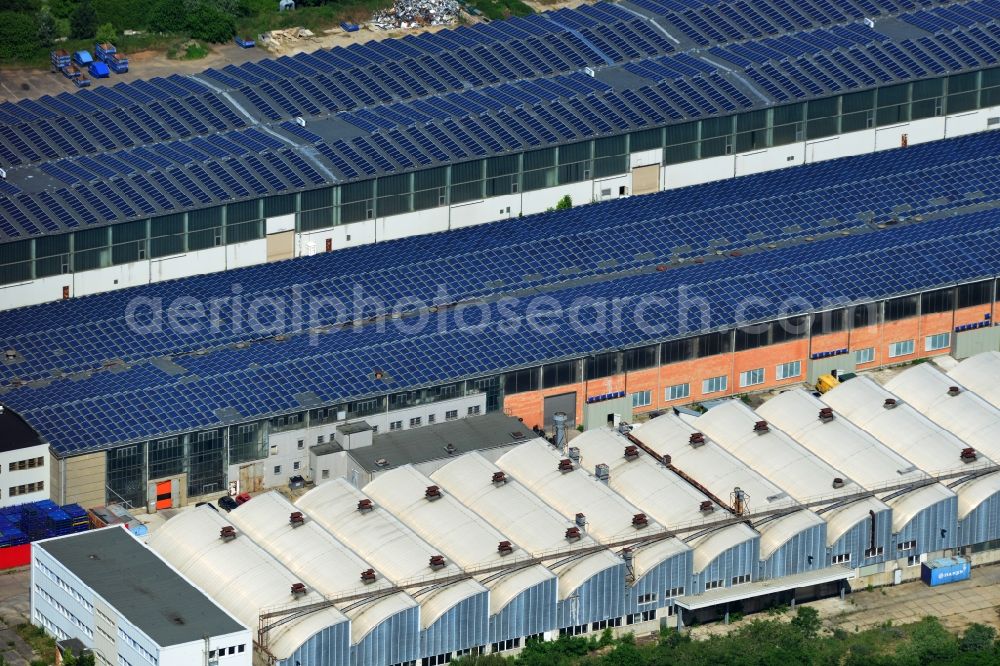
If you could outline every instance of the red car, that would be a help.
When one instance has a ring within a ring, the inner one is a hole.
[[[251,500],[251,495],[246,492],[242,492],[235,496],[235,500],[237,505],[241,505]]]

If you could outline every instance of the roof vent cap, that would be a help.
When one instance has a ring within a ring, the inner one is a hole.
[[[429,567],[434,570],[438,570],[444,568],[446,564],[444,556],[440,555],[434,555],[429,558]]]
[[[976,460],[978,456],[976,450],[973,448],[969,447],[965,448],[961,451],[960,458],[963,462],[972,462]]]
[[[506,477],[505,472],[501,471],[497,471],[492,474],[492,482],[495,486],[499,486],[505,484],[507,480]]]
[[[425,493],[425,497],[430,501],[434,501],[440,499],[442,495],[439,487],[435,485],[431,485],[426,488]]]
[[[819,410],[818,417],[821,422],[826,423],[832,421],[834,418],[834,413],[832,407],[824,407]]]
[[[565,537],[567,541],[573,542],[578,541],[581,537],[580,527],[571,527],[566,529],[565,533]]]
[[[304,518],[302,512],[295,511],[290,514],[289,522],[293,528],[298,527],[304,524]]]
[[[294,597],[302,596],[307,594],[307,589],[304,583],[300,582],[292,583],[290,593]]]
[[[361,572],[360,579],[366,585],[374,583],[376,579],[376,575],[374,569],[368,569]]]
[[[839,489],[844,487],[845,483],[844,479],[839,477],[834,477],[832,484],[833,489]]]
[[[632,521],[632,526],[639,530],[648,526],[648,521],[647,516],[643,513],[638,513],[633,516]]]
[[[512,545],[510,541],[500,541],[498,545],[498,553],[502,556],[508,555],[512,553],[513,549]]]
[[[573,471],[574,467],[572,460],[568,458],[566,458],[559,461],[558,466],[558,470],[563,473],[567,473]]]
[[[691,446],[696,448],[702,446],[705,442],[705,437],[703,433],[699,432],[690,433],[689,442]]]
[[[569,447],[567,452],[569,459],[575,463],[579,463],[580,457],[580,451],[578,447]]]
[[[699,511],[706,514],[711,513],[715,510],[714,504],[710,501],[706,500],[701,502],[699,507]]]
[[[234,526],[225,526],[220,529],[220,539],[224,541],[230,541],[236,538],[237,534]]]
[[[358,501],[357,508],[358,511],[363,513],[371,511],[375,508],[371,499],[362,499]]]
[[[897,405],[897,400],[893,398],[887,398],[884,400],[883,407],[886,409],[894,409]]]
[[[769,426],[766,420],[761,420],[754,423],[753,431],[758,434],[763,434],[769,432]]]
[[[948,395],[953,397],[958,395],[961,393],[961,389],[957,386],[950,386],[948,390]]]
[[[624,449],[624,457],[627,461],[631,461],[636,460],[639,456],[639,451],[637,445],[627,445]]]

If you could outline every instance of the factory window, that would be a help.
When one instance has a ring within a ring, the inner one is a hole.
[[[183,473],[185,461],[184,447],[184,437],[174,437],[150,442],[148,452],[148,470],[150,479],[156,479]]]
[[[434,424],[436,421],[436,415],[432,413],[427,415],[427,423],[430,424]]]
[[[108,247],[109,243],[108,234],[108,228],[99,228],[74,232],[73,270],[78,271],[100,268],[108,265],[110,260]]]
[[[907,83],[877,89],[877,107],[876,125],[881,126],[908,121],[910,108],[910,87]]]
[[[585,378],[588,380],[614,375],[620,372],[620,358],[618,352],[610,352],[587,357],[585,360]]]
[[[657,598],[656,593],[647,593],[639,596],[637,600],[637,604],[643,604],[652,603],[656,602]]]
[[[765,372],[764,368],[758,368],[740,373],[740,388],[763,384],[765,380]]]
[[[303,439],[299,439],[298,441],[297,439],[297,449],[301,450],[304,449],[304,441]]]
[[[44,481],[38,481],[40,482],[19,485],[10,487],[8,493],[10,497],[36,492],[44,490]]]
[[[626,147],[626,135],[614,136],[594,139],[593,177],[598,178],[627,173],[629,168],[629,156]]]
[[[981,98],[980,102],[981,108],[985,108],[1000,105],[1000,68],[994,68],[981,71]]]
[[[476,405],[468,407],[467,412],[467,416],[478,415],[481,413],[481,405]]]
[[[727,390],[728,384],[728,377],[724,375],[705,379],[703,382],[702,389],[702,393],[705,394],[724,391]]]
[[[44,466],[44,457],[34,457],[36,458],[27,459],[9,463],[9,470],[10,472],[35,468]]]
[[[536,367],[510,372],[504,374],[504,393],[509,394],[537,390],[539,387],[539,369]]]
[[[147,220],[139,220],[111,226],[112,238],[112,264],[118,264],[128,263],[146,259]]]
[[[954,302],[954,290],[950,288],[928,292],[921,294],[921,314],[928,314],[952,311]]]
[[[737,118],[736,152],[744,152],[766,148],[770,143],[768,135],[768,109],[740,113]]]
[[[356,418],[371,415],[383,411],[385,407],[385,398],[378,397],[354,402],[347,404],[346,414],[338,414],[336,419],[349,418]]]
[[[630,152],[634,153],[645,150],[662,148],[664,144],[662,127],[653,129],[643,130],[631,133],[629,137],[629,144]]]
[[[806,336],[809,330],[809,320],[806,315],[790,317],[770,323],[770,343],[775,344],[791,340],[801,339]]]
[[[940,116],[943,112],[942,97],[944,79],[928,79],[921,81],[917,81],[912,84],[911,120]]]
[[[724,587],[724,581],[720,579],[721,580],[715,580],[706,582],[705,591]]]
[[[992,291],[993,285],[991,281],[983,281],[970,284],[962,285],[957,288],[957,307],[962,308],[986,304],[992,300]]]
[[[587,632],[588,625],[584,624],[582,625],[578,625],[561,628],[559,631],[559,636],[574,636],[582,634]]]
[[[679,587],[671,588],[664,593],[667,598],[672,598],[679,597],[684,595],[685,589],[682,585]]]
[[[391,176],[382,177],[377,180],[376,189],[377,194],[376,207],[376,215],[381,217],[401,214],[412,210],[412,203],[411,186],[412,174],[407,173]]]
[[[422,666],[437,666],[451,662],[452,654],[449,652],[446,653],[428,657],[424,657],[421,662]]]
[[[335,224],[334,188],[321,188],[302,192],[300,198],[299,231],[308,231],[331,227]]]
[[[897,551],[900,552],[916,549],[918,543],[914,540],[908,540],[908,541],[897,543]]]
[[[277,195],[264,198],[264,216],[269,218],[284,215],[291,214],[296,212],[297,198],[295,194],[287,194],[283,195]]]
[[[832,560],[832,564],[839,564],[850,563],[851,559],[851,553],[843,553],[839,554],[833,555]]]
[[[555,149],[549,148],[523,153],[523,189],[527,191],[556,186],[556,173],[555,162],[556,158]]]
[[[795,361],[776,365],[776,380],[782,380],[801,376],[801,361]]]
[[[651,391],[649,390],[633,392],[631,395],[633,409],[636,408],[648,406],[651,404]]]
[[[414,172],[413,193],[413,210],[422,210],[441,206],[446,204],[447,166]]]
[[[447,421],[448,420],[454,420],[458,418],[458,410],[447,410],[445,416]]]
[[[855,357],[855,363],[858,365],[873,362],[875,358],[875,351],[873,347],[857,349],[854,353]]]
[[[191,211],[187,213],[187,236],[188,250],[200,250],[223,245],[222,206],[209,208]]]
[[[662,364],[668,364],[678,362],[695,358],[697,338],[684,338],[663,343],[661,348]]]
[[[773,113],[772,144],[776,146],[789,144],[795,142],[805,140],[805,127],[803,122],[805,107],[805,103],[798,103],[775,107]]]
[[[515,638],[513,639],[509,639],[491,644],[491,652],[495,653],[515,649],[521,646],[521,638]]]
[[[295,470],[299,470],[300,468],[300,461],[295,461],[293,464],[293,469]]]
[[[374,180],[368,180],[345,184],[340,186],[341,203],[340,208],[340,223],[345,223],[362,221],[374,217]]]
[[[812,316],[811,333],[814,336],[843,331],[846,323],[846,309],[838,309],[817,313]]]
[[[889,345],[889,358],[894,358],[908,355],[914,353],[914,340],[907,340],[893,343]]]
[[[769,339],[770,327],[766,324],[758,324],[745,327],[737,328],[735,332],[735,352],[753,349],[769,344]]]
[[[972,110],[978,107],[978,72],[969,73],[949,76],[947,82],[946,113],[951,114]]]
[[[56,236],[42,237],[35,239],[35,278],[69,273],[69,241],[72,234],[63,234]],[[183,250],[183,216],[181,216],[181,234],[178,238],[182,252]],[[21,267],[16,266],[7,268],[18,268],[22,271],[31,267],[26,264]],[[6,281],[0,275],[0,282]]]
[[[262,429],[258,423],[230,426],[229,437],[229,463],[234,464],[248,462],[266,457],[266,444],[264,440]],[[272,454],[278,452],[272,446]]]
[[[397,431],[402,429],[402,423],[401,419],[396,421],[392,421],[390,424],[390,431]]]
[[[542,367],[542,387],[547,388],[579,382],[580,380],[580,364],[578,360],[572,360],[563,362],[548,364]]]
[[[860,92],[841,95],[841,132],[849,132],[873,128],[874,124],[874,90]]]
[[[925,339],[925,351],[935,351],[947,348],[950,346],[950,333],[947,332],[928,336]]]
[[[679,384],[670,386],[665,389],[665,399],[669,401],[687,398],[690,396],[690,384],[688,383]]]
[[[858,328],[878,324],[878,303],[870,303],[862,305],[854,306],[851,310],[850,320],[853,328]]]
[[[736,576],[732,578],[732,585],[736,585],[748,583],[750,582],[751,578],[750,574],[741,574],[743,575]]]
[[[907,557],[907,567],[912,567],[917,566],[921,563],[919,555],[911,555]]]
[[[277,465],[273,467],[273,473],[276,475],[281,474],[281,465]]]
[[[409,420],[409,427],[412,428],[420,427],[422,424],[422,417],[414,417]]]
[[[725,117],[708,118],[701,121],[700,157],[703,158],[733,154],[733,127],[735,116]]]
[[[725,331],[700,335],[695,338],[697,348],[695,356],[699,358],[731,352],[733,349],[733,337],[731,331]]]
[[[278,432],[297,428],[302,426],[305,422],[306,412],[299,412],[285,415],[272,418],[270,423],[272,432]]]
[[[486,160],[486,195],[490,197],[517,193],[519,188],[519,168],[520,158],[517,154],[493,157]]]
[[[697,121],[665,127],[665,147],[664,164],[675,164],[698,159],[698,148],[699,124]]]
[[[656,367],[658,361],[657,356],[657,344],[649,346],[625,350],[623,354],[624,371],[632,371],[649,368]]]
[[[884,321],[894,321],[910,317],[917,316],[917,311],[918,297],[915,295],[886,300],[885,302],[884,315]]]
[[[622,617],[617,617],[591,623],[591,631],[603,631],[605,628],[622,626]]]
[[[872,558],[877,557],[882,555],[884,551],[883,547],[877,547],[871,548],[865,550],[864,554],[865,558]]]
[[[590,179],[591,175],[591,141],[585,141],[579,143],[563,145],[558,147],[558,183],[561,184],[577,182]]]

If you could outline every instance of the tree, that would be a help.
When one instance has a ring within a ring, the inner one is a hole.
[[[556,206],[556,210],[564,210],[571,209],[573,204],[570,195],[566,195],[557,202]]]
[[[968,627],[962,637],[960,643],[960,649],[964,652],[984,652],[994,649],[994,643],[997,633],[996,629],[990,626],[976,623]]]
[[[47,4],[43,4],[40,9],[36,17],[38,28],[37,32],[39,45],[44,48],[50,48],[57,34],[56,21]]]
[[[97,29],[97,16],[96,12],[91,4],[90,0],[82,0],[71,16],[70,22],[71,32],[71,37],[75,39],[89,39],[95,36]]]
[[[96,40],[101,43],[110,42],[114,42],[117,36],[114,26],[110,23],[104,23],[99,26],[96,33]]]
[[[225,13],[204,1],[197,6],[195,10],[189,14],[187,22],[188,32],[191,37],[214,43],[223,43],[229,41],[235,33],[235,21],[234,17]]]
[[[14,61],[30,58],[34,53],[38,43],[38,33],[36,23],[32,15],[8,11],[0,11],[0,61]]]
[[[159,0],[151,7],[148,23],[149,28],[155,32],[168,33],[181,33],[186,31],[187,25],[187,14],[184,4],[175,0]]]
[[[805,606],[799,606],[795,617],[791,620],[791,624],[800,630],[806,638],[814,638],[819,632],[822,625],[820,620],[818,611],[814,608]]]

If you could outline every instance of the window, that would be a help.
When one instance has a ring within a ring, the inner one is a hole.
[[[579,625],[560,628],[559,633],[560,636],[573,636],[581,634],[586,633],[588,625],[584,624],[585,625]]]
[[[962,308],[986,304],[992,300],[992,281],[983,281],[970,284],[962,285],[957,288],[957,307]]]
[[[323,469],[321,472],[321,478],[324,479],[329,479],[330,471],[329,469]]]
[[[42,491],[44,490],[44,481],[40,481],[36,482],[9,487],[8,494],[9,497],[13,497],[30,493]]]
[[[280,465],[276,465],[273,469],[273,473],[276,475],[281,474],[281,469],[282,469]]]
[[[397,420],[390,423],[390,431],[397,431],[402,429],[402,422],[401,420]]]
[[[859,305],[852,308],[850,319],[854,328],[858,328],[878,324],[878,306],[875,302],[864,305]]]
[[[521,392],[537,390],[539,387],[539,372],[537,367],[505,373],[504,378],[504,391],[507,395]]]
[[[448,420],[454,420],[458,418],[458,410],[448,410],[445,415],[447,421]]]
[[[911,555],[907,557],[907,567],[919,566],[920,562],[920,555]]]
[[[864,554],[865,558],[872,558],[877,557],[882,555],[884,551],[883,547],[877,547],[871,548],[865,550]]]
[[[665,400],[677,400],[689,397],[690,393],[690,386],[688,382],[667,387],[665,391]]]
[[[811,333],[813,336],[842,331],[845,329],[846,321],[846,310],[841,309],[826,311],[814,314],[812,318],[811,329]]]
[[[724,587],[724,581],[720,579],[721,580],[715,580],[706,582],[705,591]]]
[[[520,647],[521,643],[521,638],[515,638],[491,644],[491,652],[493,653],[511,650]]]
[[[732,585],[736,585],[740,584],[749,583],[751,579],[751,577],[749,573],[743,574],[732,578]]]
[[[890,344],[889,349],[889,358],[893,358],[908,355],[914,353],[914,340],[907,340]]]
[[[858,365],[873,362],[875,358],[875,351],[873,347],[856,350],[854,351],[855,359],[855,363]]]
[[[914,295],[910,296],[897,298],[885,301],[884,320],[888,322],[910,317],[916,316],[917,310],[918,297]]]
[[[667,590],[665,594],[666,598],[672,598],[679,597],[684,595],[685,588],[682,586]]]
[[[651,391],[648,390],[631,393],[632,407],[636,408],[648,406],[651,404]]]
[[[762,384],[765,380],[765,372],[763,368],[758,368],[740,373],[740,387],[747,387]]]
[[[943,289],[921,294],[921,314],[928,314],[952,311],[954,303],[954,289]]]
[[[422,424],[422,417],[414,417],[409,420],[409,427],[412,428],[420,427]]]
[[[300,468],[300,463],[299,461],[295,461],[293,464],[293,469],[295,470],[299,470]]]
[[[724,391],[727,390],[728,384],[728,377],[726,375],[709,378],[703,381],[702,389],[702,393],[705,394]]]
[[[797,377],[799,377],[801,373],[801,362],[799,361],[790,362],[776,365],[776,379],[781,380]]]
[[[637,600],[637,604],[644,604],[653,603],[657,601],[657,597],[656,593],[646,593],[639,596]]]
[[[297,439],[297,449],[301,450],[304,449],[304,441],[303,439],[299,439],[298,441]]]
[[[467,415],[471,416],[473,415],[477,415],[481,413],[481,406],[477,405],[468,407],[467,411]]]
[[[925,351],[935,351],[947,348],[950,346],[950,333],[947,332],[928,336],[925,339]]]
[[[623,618],[619,617],[595,622],[591,623],[591,631],[600,631],[609,627],[616,627],[621,626]]]
[[[428,424],[432,424],[436,422],[436,415],[432,413],[427,415],[427,422]]]
[[[323,444],[325,440],[325,436],[323,435],[318,435],[316,439],[318,445],[319,444]]]
[[[9,471],[15,471],[38,468],[44,466],[44,457],[37,457],[35,458],[27,459],[9,463]]]
[[[628,625],[655,620],[657,611],[654,609],[638,613],[626,615],[625,624]],[[672,607],[667,608],[667,615],[668,617],[672,615]]]
[[[607,352],[609,353],[599,354],[586,358],[585,363],[585,378],[589,380],[608,376],[616,374],[620,371],[620,362],[618,352]]]
[[[900,552],[916,549],[918,543],[914,540],[908,540],[908,541],[897,543],[897,551]]]
[[[576,360],[544,365],[542,371],[542,388],[548,388],[568,384],[575,383],[580,380],[580,363]]]
[[[624,371],[631,371],[654,367],[657,365],[657,345],[652,345],[633,349],[625,350],[623,353]]]
[[[832,557],[832,564],[841,564],[850,563],[851,559],[851,553],[840,553],[842,554],[837,554]]]

